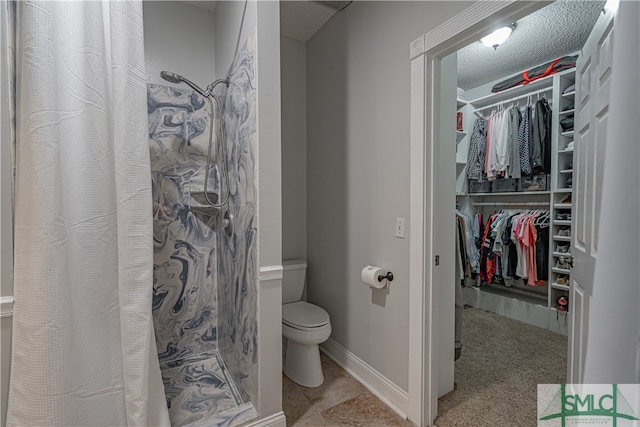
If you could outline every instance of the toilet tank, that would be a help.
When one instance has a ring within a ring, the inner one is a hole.
[[[283,260],[283,271],[282,294],[282,303],[284,304],[299,301],[301,301],[304,290],[306,276],[307,262],[303,259],[295,259],[291,260]]]

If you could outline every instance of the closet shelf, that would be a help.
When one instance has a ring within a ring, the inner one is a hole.
[[[571,174],[573,173],[573,169],[563,169],[565,170],[560,170],[560,173],[565,174]]]
[[[569,253],[553,252],[553,256],[558,257],[569,257],[572,255]]]
[[[467,134],[466,132],[458,131],[456,131],[456,142],[459,143]]]
[[[514,98],[540,90],[551,91],[552,89],[552,81],[553,75],[551,75],[527,84],[518,86],[496,93],[491,94],[468,102],[477,109],[482,109],[499,102],[508,101]]]
[[[549,195],[551,191],[528,191],[526,192],[506,192],[484,193],[470,193],[469,196],[475,197],[498,196],[503,196],[526,195]]]
[[[572,130],[570,131],[562,132],[561,135],[567,137],[573,137],[574,135],[574,130]]]
[[[559,112],[559,115],[566,115],[573,114],[575,113],[575,109],[570,109],[572,110],[567,110]]]
[[[565,94],[561,94],[562,97],[565,98],[571,98],[575,96],[575,91],[571,91],[573,92],[569,92]]]
[[[570,274],[570,270],[563,269],[555,267],[554,268],[553,266],[552,271],[556,273],[566,274]]]
[[[570,209],[572,208],[572,204],[566,203],[559,203],[552,205],[557,209]]]
[[[457,99],[457,108],[458,110],[462,108],[463,107],[468,104],[468,101],[458,98]]]
[[[569,236],[564,236],[554,235],[553,238],[553,240],[558,241],[562,241],[569,242],[571,241],[571,237]]]
[[[557,193],[570,193],[572,192],[572,188],[560,188],[554,191]]]
[[[559,151],[558,150],[558,154],[573,154],[574,150],[572,149],[567,149]]]
[[[570,286],[568,285],[563,285],[555,283],[552,283],[551,286],[554,289],[565,291],[569,291],[570,290]]]
[[[554,220],[554,224],[557,225],[571,225],[571,221],[567,220]]]

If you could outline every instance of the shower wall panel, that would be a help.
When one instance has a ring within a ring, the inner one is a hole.
[[[153,193],[154,260],[153,313],[159,359],[161,364],[217,351],[217,337],[216,244],[217,238],[213,218],[190,211],[189,179],[205,166],[209,136],[209,109],[206,101],[191,90],[183,90],[168,86],[148,84],[149,138]]]
[[[231,69],[230,84],[225,93],[225,109],[224,120],[227,148],[227,163],[229,168],[231,193],[228,208],[233,217],[234,231],[229,237],[223,230],[218,230],[219,252],[218,287],[219,299],[219,350],[243,398],[257,405],[258,393],[258,360],[257,287],[258,282],[256,188],[257,127],[255,71],[255,30],[241,45]]]

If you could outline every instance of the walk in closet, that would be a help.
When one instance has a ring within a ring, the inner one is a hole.
[[[468,99],[459,89],[457,101],[458,111],[456,135],[457,215],[459,224],[469,223],[465,234],[464,225],[459,225],[459,235],[467,234],[460,241],[473,240],[477,251],[471,255],[472,245],[459,244],[457,255],[462,266],[460,278],[464,277],[463,300],[465,304],[564,334],[567,330],[567,302],[569,292],[573,165],[573,105],[575,90],[575,68],[570,68],[529,83],[473,99]]]
[[[439,64],[426,58],[425,69],[440,66],[439,93],[426,81],[427,107],[444,94],[447,101],[427,109],[427,119],[452,117],[448,123],[435,127],[436,131],[426,137],[427,144],[431,143],[437,156],[431,179],[435,214],[444,217],[426,230],[434,235],[434,268],[425,271],[434,272],[437,348],[443,348],[436,361],[438,404],[437,425],[458,425],[460,409],[465,408],[480,425],[530,425],[534,419],[507,419],[503,416],[513,412],[514,396],[535,400],[536,385],[580,381],[588,325],[583,322],[589,308],[597,242],[593,232],[598,221],[602,150],[606,140],[612,61],[614,3],[558,0],[516,21],[503,21],[486,30],[488,35],[441,59]],[[438,268],[438,258],[443,253],[455,253],[454,267]],[[455,198],[455,206],[446,217],[455,222],[455,230],[445,232],[444,205],[452,206]],[[458,94],[451,80],[453,56],[456,62]],[[487,403],[487,416],[476,408],[479,400]],[[444,275],[454,287],[440,291]],[[443,305],[450,307],[456,315],[441,315]],[[523,385],[518,391],[510,387],[514,384]],[[522,409],[512,413],[525,414],[528,410]]]

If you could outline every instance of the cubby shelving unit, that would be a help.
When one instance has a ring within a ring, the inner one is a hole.
[[[551,215],[553,236],[551,240],[552,246],[552,253],[551,284],[549,296],[549,306],[555,308],[559,297],[563,295],[568,296],[571,284],[571,271],[569,265],[571,258],[570,248],[572,239],[571,224],[573,206],[572,201],[572,181],[574,169],[573,164],[573,150],[574,130],[564,131],[559,120],[575,115],[575,108],[566,108],[575,102],[575,89],[565,93],[566,89],[575,84],[575,70],[569,70],[559,74],[555,77],[554,88],[556,95],[558,108],[554,111],[553,132],[557,139],[554,160],[556,173],[552,176],[553,202]],[[557,248],[565,248],[565,251],[558,251]],[[565,235],[559,235],[562,229]]]

